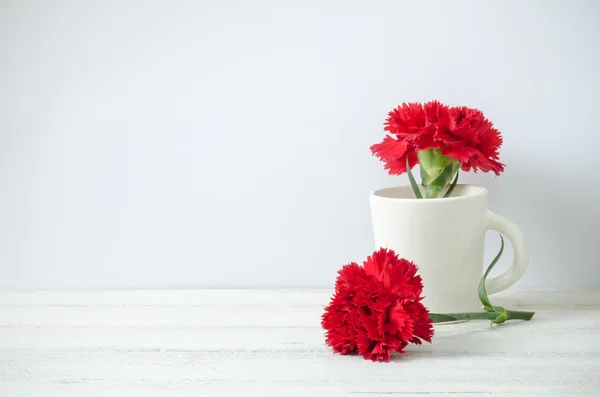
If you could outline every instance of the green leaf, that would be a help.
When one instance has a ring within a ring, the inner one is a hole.
[[[485,284],[486,279],[492,269],[498,261],[503,253],[504,247],[504,240],[501,234],[500,236],[501,240],[501,245],[500,249],[498,253],[487,269],[482,278],[479,284],[478,291],[479,298],[484,307],[485,310],[492,312],[497,312],[491,303],[487,294]]]
[[[422,199],[422,195],[416,182],[410,168],[408,156],[406,158],[406,167],[409,179],[412,189],[414,193],[417,198]]]
[[[479,284],[478,290],[479,298],[484,307],[485,311],[481,312],[451,313],[446,314],[430,313],[429,316],[435,323],[449,322],[463,320],[481,320],[485,319],[490,320],[492,324],[501,324],[511,319],[526,320],[530,320],[533,316],[535,312],[516,311],[508,310],[500,306],[493,306],[490,301],[485,286],[485,282],[489,274],[500,258],[504,249],[504,240],[501,234],[501,246],[498,253],[486,270]]]
[[[447,191],[444,196],[444,198],[450,197],[456,185],[457,184],[459,171],[457,169],[456,174],[456,175],[452,183]]]

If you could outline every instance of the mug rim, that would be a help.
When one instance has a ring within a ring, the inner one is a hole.
[[[416,197],[407,198],[401,197],[390,197],[381,194],[382,192],[400,188],[409,188],[412,193],[412,188],[410,184],[392,186],[374,190],[368,195],[372,198],[376,198],[382,200],[398,201],[425,204],[432,204],[446,202],[446,203],[459,201],[463,201],[479,197],[483,197],[486,198],[488,194],[487,188],[481,186],[470,184],[457,184],[456,187],[472,188],[476,192],[473,194],[464,195],[453,197],[444,198],[442,197],[425,199],[420,199]]]

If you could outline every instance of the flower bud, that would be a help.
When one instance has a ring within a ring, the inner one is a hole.
[[[418,154],[422,183],[425,188],[426,198],[437,198],[442,190],[451,184],[454,176],[460,167],[460,162],[447,156],[444,156],[439,149],[429,149],[419,151]]]

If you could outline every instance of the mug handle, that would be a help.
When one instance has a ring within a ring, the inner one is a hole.
[[[514,258],[512,266],[499,276],[486,280],[486,290],[489,295],[497,293],[508,288],[517,282],[524,274],[529,262],[529,250],[523,234],[518,226],[507,219],[493,212],[488,210],[486,217],[486,229],[498,231],[506,236],[512,243],[514,250]]]

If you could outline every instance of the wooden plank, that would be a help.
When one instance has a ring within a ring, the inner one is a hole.
[[[597,392],[599,354],[582,353],[575,356],[568,354],[551,354],[533,355],[525,352],[519,356],[480,355],[467,352],[449,355],[414,354],[386,363],[371,363],[355,357],[341,357],[328,354],[280,354],[271,355],[264,351],[258,354],[252,352],[238,353],[215,351],[126,352],[50,351],[19,350],[2,354],[0,358],[3,381],[13,387],[17,384],[50,385],[87,385],[90,390],[110,387],[123,391],[132,387],[143,386],[157,388],[181,385],[209,385],[216,391],[220,387],[227,386],[239,392],[248,387],[259,385],[266,389],[279,391],[312,385],[314,391],[323,391],[335,389],[339,392],[393,392],[416,393],[426,391],[433,393],[468,393],[491,391],[510,393],[524,393],[528,391]]]
[[[263,290],[241,289],[208,289],[206,290],[136,290],[92,291],[44,291],[0,292],[0,306],[25,306],[29,305],[40,306],[137,306],[141,305],[160,306],[181,306],[196,305],[219,306],[241,305],[248,306],[325,306],[331,297],[332,289],[267,289]],[[550,308],[600,307],[600,291],[596,290],[587,291],[527,290],[515,290],[511,289],[491,296],[493,302],[499,305],[507,304],[536,309]]]
[[[31,326],[109,327],[119,326],[126,327],[319,327],[323,308],[318,306],[177,306],[34,306],[0,306],[0,327]],[[592,317],[587,324],[577,323],[581,326],[592,329],[600,328],[600,321]],[[555,310],[542,309],[536,311],[536,319],[554,315]],[[586,310],[563,310],[559,316],[581,316]],[[561,324],[577,325],[570,322]],[[550,327],[558,326],[550,322]]]
[[[271,351],[290,352],[294,351],[328,353],[329,349],[325,346],[323,333],[318,324],[318,312],[313,317],[314,322],[309,321],[300,326],[296,325],[296,318],[292,318],[291,324],[279,321],[280,326],[256,326],[260,318],[239,320],[235,326],[222,326],[229,321],[230,313],[222,312],[205,326],[196,326],[197,321],[180,312],[174,317],[165,316],[161,324],[123,325],[116,320],[112,321],[105,312],[105,324],[98,327],[99,320],[94,324],[82,325],[84,321],[79,321],[76,326],[71,326],[72,320],[62,316],[58,310],[53,325],[13,325],[0,327],[0,349],[20,348],[47,349],[83,349],[100,350],[104,349],[137,350],[151,349],[176,350],[229,349],[238,350],[267,348]],[[579,345],[593,347],[600,332],[600,312],[591,310],[581,311],[562,311],[557,319],[555,311],[540,311],[534,321],[526,322],[517,321],[491,328],[488,321],[477,321],[448,325],[435,325],[435,349],[439,352],[452,352],[455,347],[459,351],[470,350],[476,352],[483,346],[491,352],[510,352],[526,345],[529,352],[543,352],[548,350],[547,344],[551,343],[555,352],[565,352],[574,351],[572,340],[576,334]],[[29,319],[28,323],[34,323],[37,311],[27,307],[22,315]],[[428,350],[430,345],[422,345],[418,350]],[[447,340],[453,341],[447,346],[443,342]],[[99,312],[91,310],[91,317]]]
[[[133,290],[91,291],[34,291],[12,292],[0,292],[0,305],[21,305],[80,306],[94,305],[99,306],[136,306],[140,305],[163,306],[187,306],[191,305],[226,306],[236,305],[255,306],[291,306],[322,305],[327,304],[332,290],[282,289],[264,289],[203,289],[199,290]]]
[[[99,329],[94,327],[78,328],[62,327],[0,328],[0,349],[93,350],[105,350],[109,349],[142,351],[149,350],[211,350],[254,351],[258,352],[262,349],[267,349],[272,353],[278,352],[282,354],[327,354],[331,351],[324,345],[323,332],[317,328],[256,328],[252,329],[234,328],[143,328],[115,327]],[[524,348],[521,344],[526,344],[527,351],[543,353],[549,351],[548,344],[553,346],[552,353],[576,353],[579,345],[585,351],[593,352],[597,350],[596,340],[599,333],[598,329],[575,329],[568,327],[558,327],[545,331],[537,327],[522,325],[501,329],[492,329],[481,323],[447,326],[452,328],[436,328],[433,345],[427,344],[413,348],[419,351],[433,351],[441,353],[451,353],[455,351],[471,351],[475,353],[518,353]],[[578,342],[575,346],[571,341],[575,336]]]

